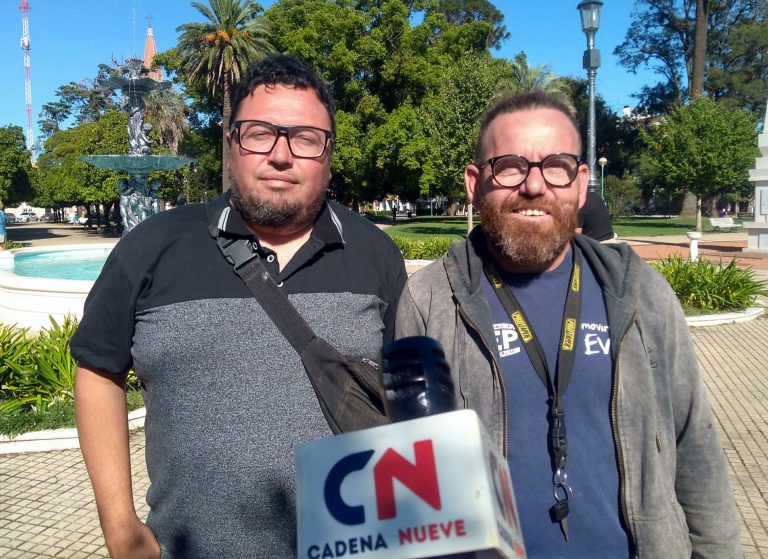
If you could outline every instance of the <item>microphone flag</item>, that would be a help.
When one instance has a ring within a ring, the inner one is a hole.
[[[491,442],[475,412],[471,410],[458,410],[348,433],[302,444],[296,450],[298,538],[298,559],[360,558],[414,559],[472,552],[485,559],[525,559],[525,553],[507,461]]]

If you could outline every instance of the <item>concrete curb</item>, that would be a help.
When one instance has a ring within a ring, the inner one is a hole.
[[[736,312],[715,314],[694,316],[686,317],[686,321],[689,327],[701,327],[714,326],[748,321],[753,320],[761,316],[767,310],[762,307],[754,307],[741,312]]]
[[[0,454],[14,454],[32,452],[40,452],[79,448],[79,440],[75,428],[36,431],[22,434],[15,437],[0,436]],[[141,408],[128,413],[128,427],[130,431],[143,427],[146,413],[146,408]]]

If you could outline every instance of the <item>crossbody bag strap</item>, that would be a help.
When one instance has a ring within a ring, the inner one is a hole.
[[[222,253],[229,262],[233,264],[234,271],[242,280],[267,314],[297,353],[302,354],[316,336],[314,332],[287,297],[277,285],[263,264],[255,249],[253,242],[243,238],[229,239],[222,236],[216,236],[217,244]]]

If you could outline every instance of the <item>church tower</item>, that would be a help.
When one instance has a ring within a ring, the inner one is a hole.
[[[143,55],[143,66],[146,68],[150,68],[152,64],[154,57],[157,53],[153,30],[152,26],[148,26]],[[162,72],[158,69],[149,72],[148,77],[149,77],[157,81],[162,81]]]

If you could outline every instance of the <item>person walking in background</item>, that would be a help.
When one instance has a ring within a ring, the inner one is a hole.
[[[438,339],[446,350],[461,407],[475,409],[509,463],[528,558],[741,558],[740,525],[725,460],[682,309],[667,282],[623,243],[604,245],[576,232],[578,210],[587,196],[588,176],[573,110],[556,97],[537,91],[502,98],[486,111],[482,120],[473,163],[464,170],[467,196],[480,211],[482,223],[442,258],[411,275],[401,298],[396,319],[396,337],[424,335]]]
[[[0,250],[6,250],[7,233],[6,220],[5,215],[4,208],[3,204],[0,204]]]
[[[75,394],[76,418],[83,455],[93,486],[106,543],[112,557],[214,558],[296,558],[294,448],[304,442],[332,434],[300,357],[220,252],[219,244],[235,243],[260,259],[269,274],[314,331],[342,353],[377,360],[383,343],[392,338],[397,300],[406,279],[402,256],[389,238],[368,220],[326,199],[335,131],[333,102],[330,91],[307,64],[294,57],[273,54],[255,65],[236,88],[229,134],[232,191],[208,204],[188,204],[142,222],[116,245],[86,301],[84,315],[70,346],[78,364]],[[145,525],[135,514],[132,495],[124,384],[130,368],[141,381],[146,405],[146,458],[151,486],[146,498],[151,508]]]

